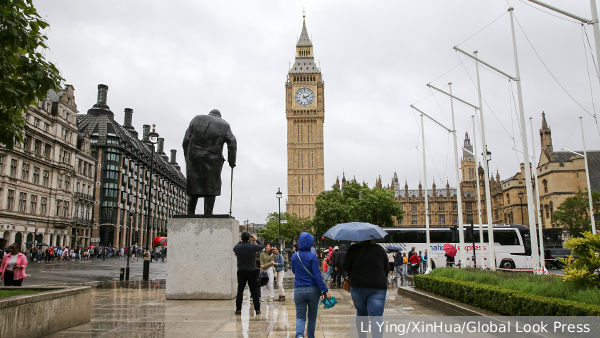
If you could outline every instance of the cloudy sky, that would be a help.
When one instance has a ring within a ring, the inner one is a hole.
[[[426,88],[427,82],[446,90],[451,81],[454,94],[477,106],[474,63],[452,49],[456,45],[467,52],[479,51],[479,57],[507,73],[515,75],[508,6],[515,7],[517,39],[526,120],[533,118],[535,146],[539,157],[539,130],[543,110],[553,133],[554,148],[583,149],[578,118],[583,117],[587,149],[599,149],[600,132],[592,115],[600,108],[600,86],[582,25],[562,16],[545,13],[521,1],[482,0],[360,1],[283,1],[279,0],[217,1],[39,1],[33,3],[50,25],[47,58],[59,66],[66,83],[74,85],[78,110],[84,114],[95,102],[98,83],[109,85],[108,104],[121,123],[124,108],[134,108],[133,124],[141,134],[142,124],[157,124],[157,131],[165,140],[165,149],[178,149],[178,162],[183,165],[181,143],[183,134],[193,116],[218,108],[238,139],[238,165],[234,170],[233,215],[239,220],[261,223],[269,212],[277,211],[276,188],[287,194],[286,159],[286,130],[284,89],[289,63],[294,61],[295,44],[302,28],[302,9],[306,7],[306,22],[325,81],[325,178],[327,190],[342,173],[373,185],[380,174],[385,185],[390,182],[394,171],[414,189],[423,177],[422,158],[415,148],[420,138],[420,116],[409,107],[411,103],[450,128],[451,124],[449,99]],[[516,84],[480,66],[487,143],[492,154],[491,169],[505,179],[517,172],[523,157],[513,147],[521,149]],[[428,183],[456,185],[451,135],[428,120],[425,124]],[[472,134],[471,116],[475,110],[455,102],[456,127],[461,145],[465,130]],[[545,0],[550,4],[591,19],[589,1]],[[223,170],[223,196],[217,199],[215,213],[229,212],[229,167]],[[584,27],[595,50],[591,27]],[[529,143],[532,135],[527,124]]]

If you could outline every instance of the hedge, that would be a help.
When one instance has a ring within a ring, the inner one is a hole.
[[[487,310],[503,315],[518,316],[600,316],[600,306],[593,305],[556,298],[533,295],[519,291],[501,288],[501,287],[451,279],[446,277],[423,275],[414,275],[414,283],[417,288]]]

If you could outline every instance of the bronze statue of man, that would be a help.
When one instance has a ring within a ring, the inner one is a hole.
[[[204,215],[212,215],[216,196],[221,196],[221,171],[225,160],[223,156],[223,145],[227,142],[228,158],[229,166],[233,169],[236,165],[236,157],[237,141],[231,130],[229,123],[222,119],[219,110],[214,109],[207,115],[199,115],[193,118],[185,134],[182,145],[186,162],[187,185],[186,190],[188,198],[188,214],[194,214],[199,197],[204,197]]]

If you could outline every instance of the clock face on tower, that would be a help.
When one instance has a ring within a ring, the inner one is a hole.
[[[312,90],[308,88],[301,88],[296,92],[295,97],[296,102],[301,106],[306,107],[310,105],[314,102],[315,96]]]

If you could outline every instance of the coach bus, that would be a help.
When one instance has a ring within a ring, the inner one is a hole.
[[[430,227],[430,245],[426,245],[426,229],[422,227],[416,228],[405,227],[383,228],[388,234],[385,238],[377,241],[383,247],[395,246],[407,253],[414,247],[417,252],[423,252],[428,248],[428,259],[432,259],[432,268],[446,266],[444,244],[448,243],[454,245],[457,249],[455,262],[459,263],[461,249],[466,251],[467,261],[460,263],[469,266],[492,266],[489,262],[489,249],[488,228],[487,224],[482,226],[484,244],[482,248],[480,241],[480,225],[464,225],[465,248],[460,247],[457,227]],[[497,267],[507,269],[532,269],[530,231],[528,227],[516,224],[494,224],[494,247]],[[475,265],[473,259],[473,247],[475,251]]]

